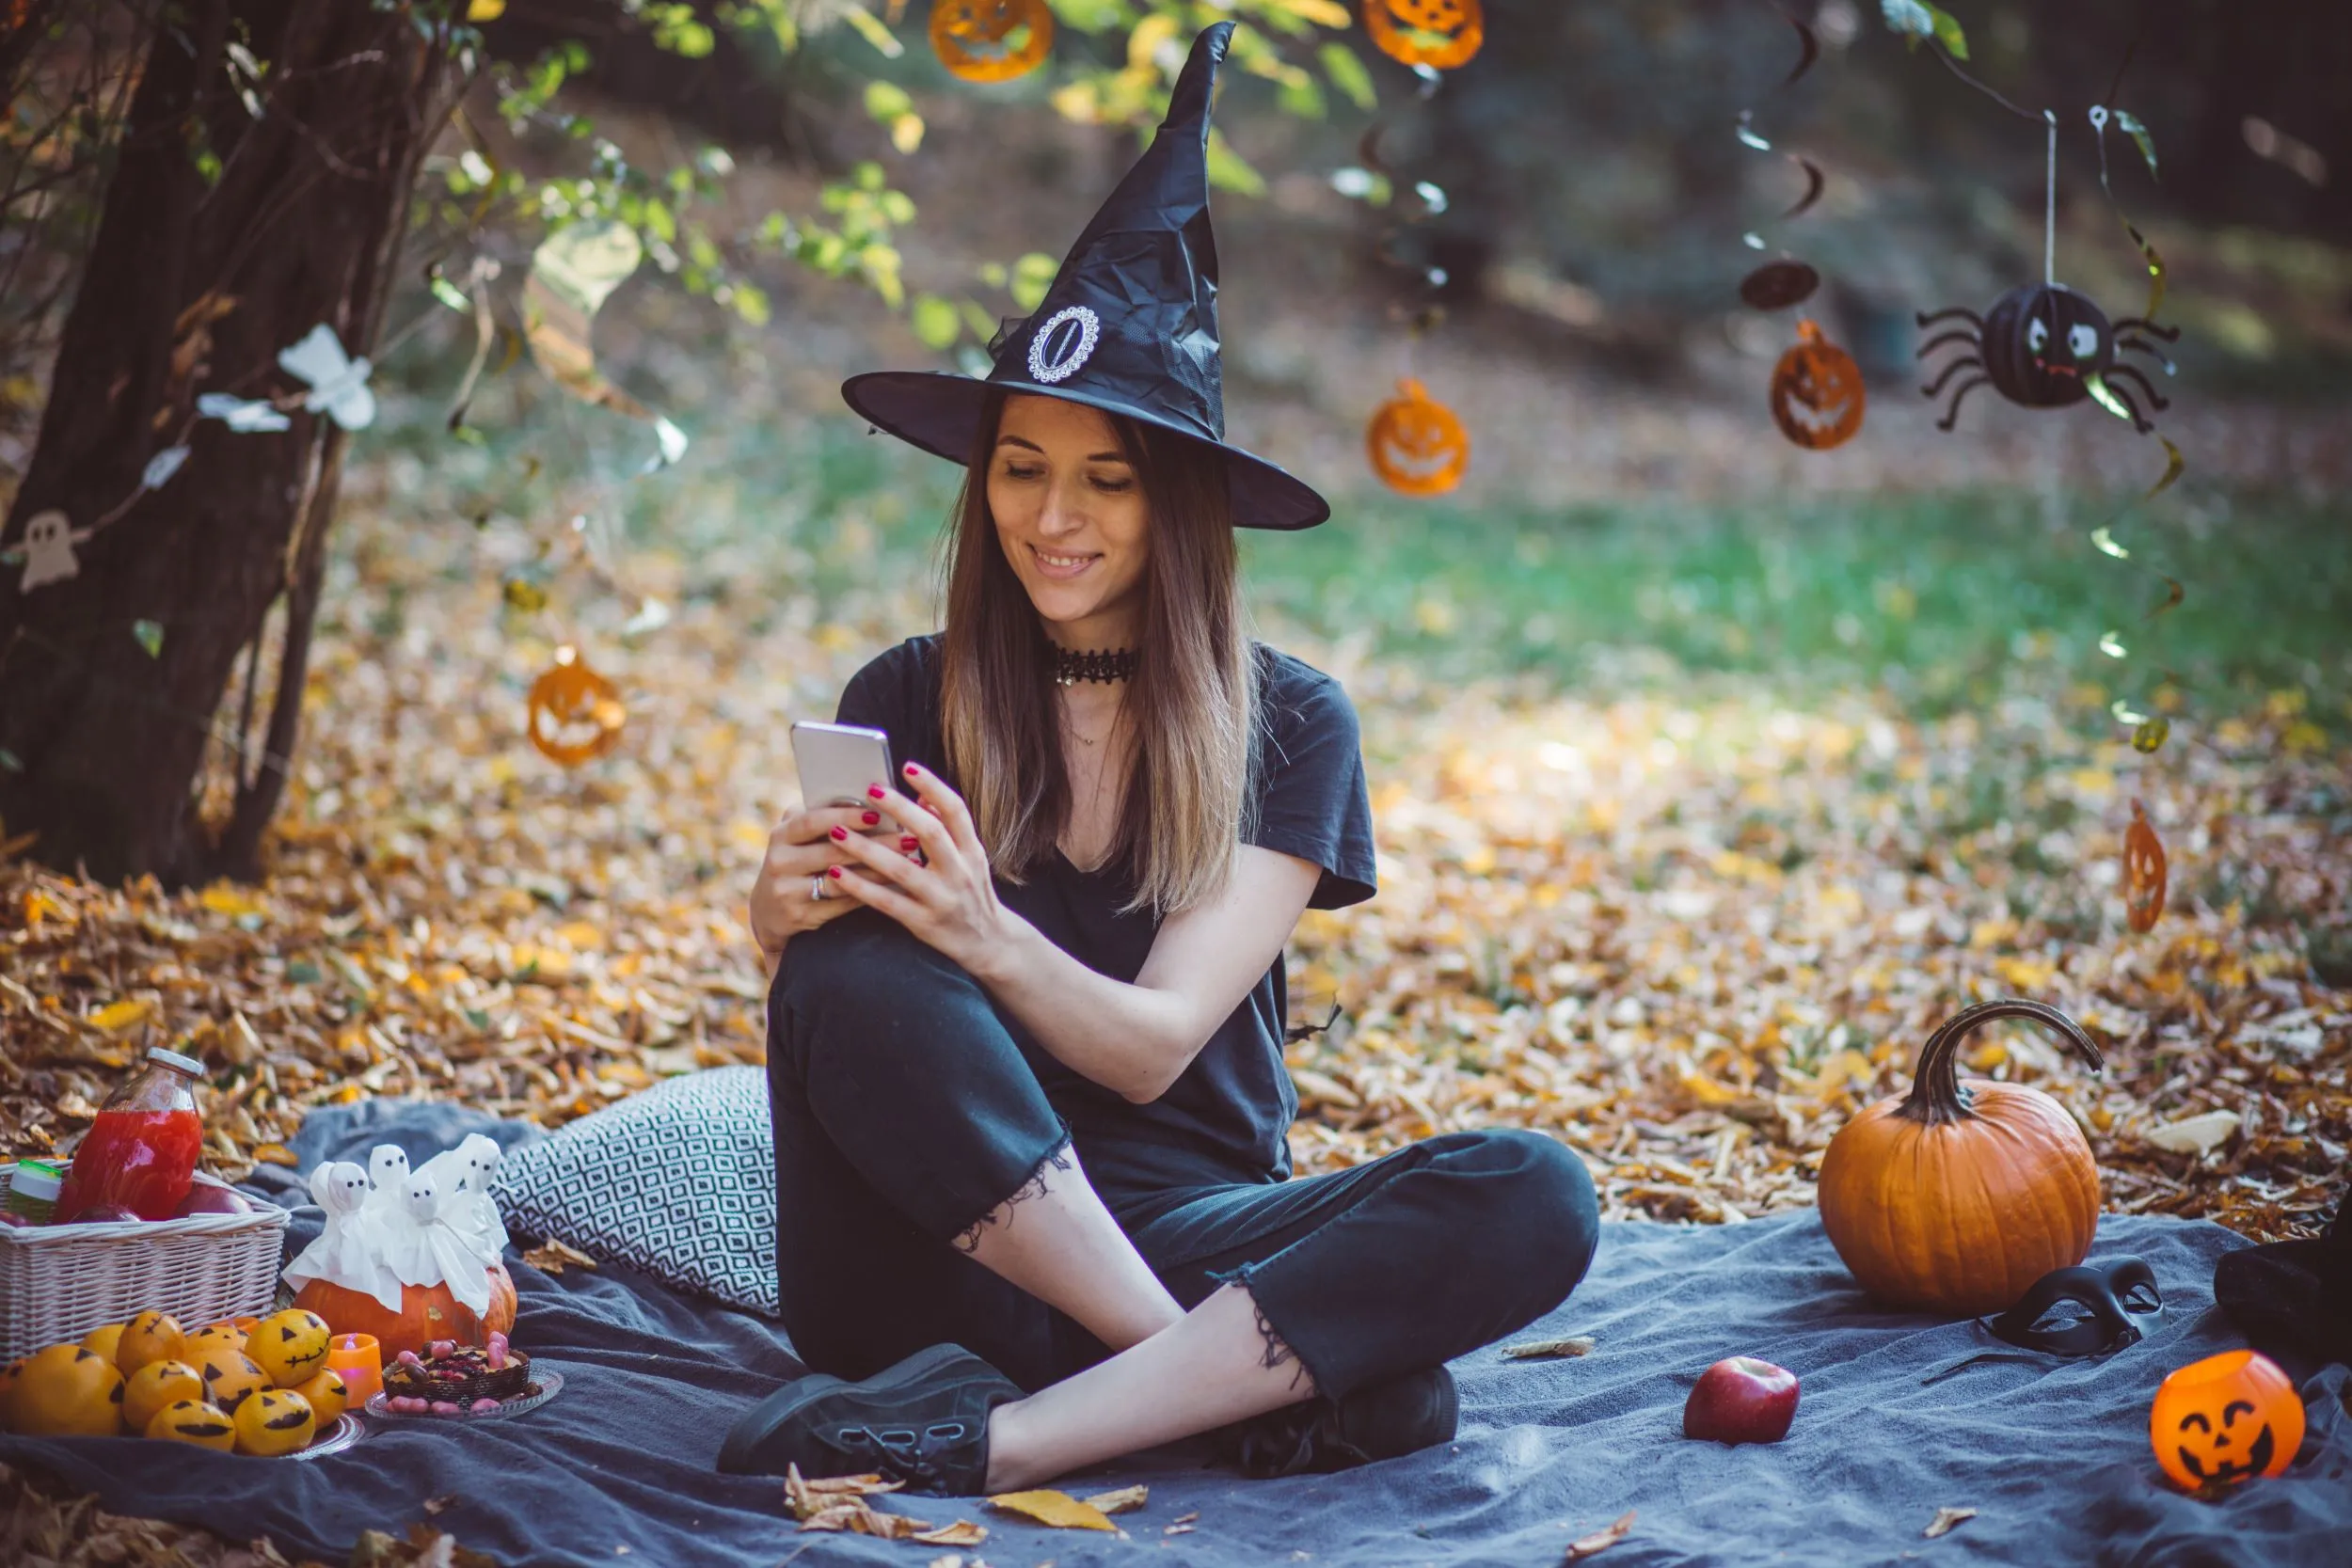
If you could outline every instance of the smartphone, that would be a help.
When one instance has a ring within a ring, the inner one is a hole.
[[[887,734],[879,729],[804,721],[793,722],[790,733],[803,805],[811,809],[829,806],[870,804],[869,787],[892,788],[893,770]]]

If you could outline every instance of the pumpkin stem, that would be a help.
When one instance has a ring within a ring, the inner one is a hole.
[[[2040,1022],[2063,1039],[2097,1071],[2105,1067],[2102,1054],[2080,1026],[2065,1013],[2048,1005],[2021,998],[2001,998],[1979,1004],[1956,1014],[1934,1032],[1921,1050],[1911,1091],[1896,1114],[1930,1125],[1966,1119],[1971,1116],[1969,1092],[1958,1080],[1955,1064],[1957,1046],[1981,1024],[2001,1018],[2022,1018]]]

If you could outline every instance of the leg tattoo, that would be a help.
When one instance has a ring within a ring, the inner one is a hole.
[[[987,1227],[1000,1224],[1009,1230],[1012,1222],[1014,1207],[1026,1200],[1045,1196],[1049,1191],[1047,1169],[1068,1172],[1075,1166],[1075,1158],[1072,1146],[1066,1142],[1043,1157],[1028,1177],[1011,1195],[954,1239],[953,1245],[967,1255],[975,1253]]]

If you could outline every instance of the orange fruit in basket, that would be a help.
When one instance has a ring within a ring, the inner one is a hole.
[[[124,1381],[123,1419],[128,1430],[142,1433],[152,1418],[165,1408],[181,1401],[202,1401],[205,1393],[200,1370],[189,1364],[174,1360],[157,1360],[138,1369]]]
[[[103,1325],[92,1330],[79,1341],[81,1347],[103,1357],[111,1364],[118,1364],[118,1347],[124,1331],[124,1324],[116,1323]]]
[[[243,1352],[216,1343],[203,1345],[202,1354],[192,1360],[202,1379],[206,1401],[231,1414],[247,1397],[272,1387],[274,1380]]]
[[[76,1344],[60,1344],[38,1352],[23,1363],[11,1397],[12,1424],[17,1432],[37,1435],[112,1436],[120,1433],[122,1421],[123,1381],[110,1360]]]
[[[350,1390],[341,1372],[328,1369],[316,1373],[295,1388],[310,1404],[321,1431],[330,1426],[344,1413],[350,1402]]]
[[[174,1316],[157,1309],[137,1313],[123,1326],[115,1354],[117,1368],[126,1378],[152,1361],[184,1359],[188,1338]]]
[[[148,1438],[183,1442],[225,1452],[235,1447],[236,1430],[231,1417],[215,1405],[197,1400],[183,1400],[168,1406],[155,1416],[144,1430]]]
[[[294,1390],[265,1389],[253,1394],[241,1404],[233,1416],[236,1451],[259,1457],[277,1457],[297,1451],[310,1444],[316,1431],[315,1416],[306,1398]]]
[[[292,1307],[262,1321],[247,1336],[246,1353],[282,1388],[296,1387],[325,1367],[330,1336],[326,1322],[314,1312]]]

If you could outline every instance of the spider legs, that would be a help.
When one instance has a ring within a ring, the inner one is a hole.
[[[2112,323],[2112,329],[2118,337],[2128,331],[2144,331],[2168,342],[2177,341],[2180,332],[2179,327],[2163,327],[2145,318],[2124,318]]]
[[[1981,348],[1980,334],[1976,330],[1955,329],[1940,334],[1921,344],[1915,352],[1915,358],[1924,358],[1941,347],[1951,344],[1963,344],[1973,348]]]
[[[2106,373],[2111,388],[2114,382],[2128,377],[2140,390],[2141,394],[2153,409],[2162,411],[2169,407],[2169,401],[2157,391],[2136,366],[2115,364]],[[2125,395],[2118,388],[2119,398]],[[2132,406],[2126,397],[2126,406]],[[2148,426],[2141,425],[2143,432]]]
[[[2119,352],[2129,350],[2149,355],[2164,366],[2167,374],[2176,373],[2176,367],[2171,359],[2153,344],[2138,337],[2117,338],[2116,347]]]
[[[1954,393],[1949,406],[1944,416],[1937,422],[1937,429],[1947,432],[1951,431],[1955,426],[1961,405],[1967,394],[1979,386],[1988,384],[1991,379],[1989,375],[1979,373],[1963,382]]]
[[[2153,425],[2140,411],[2128,392],[2112,384],[2113,369],[2107,374],[2106,393],[2129,419],[2137,434],[2145,435],[2153,429]],[[2147,387],[2144,378],[2139,378],[2144,390]]]
[[[1922,388],[1923,395],[1931,400],[1937,397],[1957,373],[1965,368],[1974,367],[1983,370],[1983,360],[1979,357],[1972,355],[1953,359],[1945,366],[1933,382]]]
[[[1931,312],[1917,312],[1915,317],[1917,327],[1924,328],[1942,321],[1957,318],[1965,319],[1980,332],[1983,325],[1981,317],[1975,311],[1965,308],[1954,307]]]

